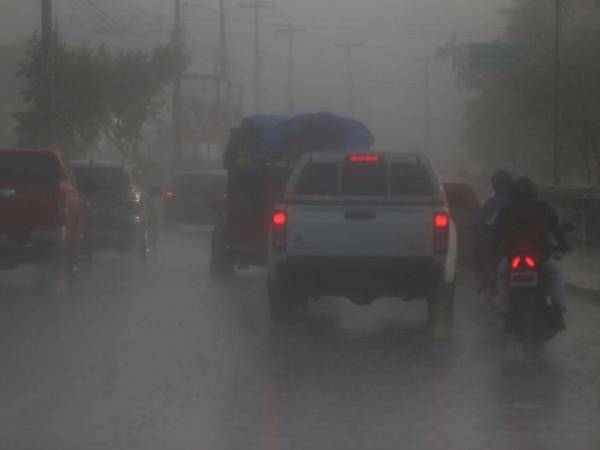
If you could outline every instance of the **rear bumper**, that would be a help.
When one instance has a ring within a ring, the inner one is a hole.
[[[274,263],[274,274],[276,279],[289,285],[298,290],[321,295],[332,295],[351,296],[359,293],[375,297],[388,296],[420,297],[429,295],[434,288],[443,280],[444,268],[442,264],[432,259],[426,258],[347,258],[325,257],[292,257]]]
[[[22,264],[31,263],[35,264],[48,262],[56,255],[56,251],[63,247],[66,243],[67,239],[67,228],[63,226],[52,229],[39,229],[30,231],[26,239],[18,242],[12,241],[4,242],[0,242],[0,268],[11,268]]]
[[[143,237],[143,233],[147,226],[142,223],[132,223],[116,228],[92,228],[92,236],[93,248],[96,250],[123,251],[129,251],[133,250]]]

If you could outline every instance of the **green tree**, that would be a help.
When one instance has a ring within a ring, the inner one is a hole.
[[[534,0],[513,0],[512,6],[502,11],[506,18],[506,32],[500,42],[516,44],[521,48],[520,58],[515,64],[503,67],[487,68],[470,66],[468,47],[452,42],[440,49],[440,55],[450,57],[454,64],[460,85],[476,95],[467,105],[465,140],[472,158],[490,167],[504,166],[549,181],[552,174],[553,123],[554,41],[554,10],[551,3]],[[562,68],[560,84],[562,167],[568,177],[580,179],[583,173],[590,182],[593,177],[592,168],[600,156],[600,132],[596,124],[600,119],[600,83],[600,28],[594,23],[587,23],[584,19],[587,13],[579,2],[563,2],[562,19],[561,54]]]
[[[14,146],[16,143],[16,137],[13,132],[15,120],[13,114],[21,103],[20,92],[23,88],[23,84],[18,75],[19,66],[26,48],[26,40],[13,42],[11,45],[0,46],[0,97],[3,101],[0,105],[0,146],[5,147]]]
[[[53,111],[48,104],[47,76],[40,37],[36,35],[31,39],[25,53],[25,60],[19,71],[26,87],[22,91],[23,108],[15,114],[18,124],[16,129],[20,145],[26,147],[47,147],[54,144],[73,156],[84,155],[104,136],[127,158],[136,158],[142,128],[146,121],[159,113],[162,106],[160,99],[161,93],[175,75],[185,69],[187,62],[185,55],[170,46],[158,47],[151,52],[137,51],[114,54],[106,48],[69,47],[57,31],[54,36],[55,98]]]
[[[19,137],[19,145],[27,147],[47,147],[52,144],[58,146],[72,155],[82,155],[99,139],[102,119],[106,114],[104,97],[106,90],[106,68],[110,61],[110,53],[103,48],[93,49],[82,47],[70,49],[57,32],[54,39],[55,77],[55,98],[54,111],[49,107],[46,77],[41,41],[38,35],[33,36],[26,52],[26,61],[22,64],[19,74],[24,78],[26,86],[22,93],[24,108],[15,115],[18,121],[16,130]]]
[[[103,128],[104,134],[122,154],[126,158],[137,158],[139,142],[143,125],[150,119],[158,115],[164,105],[160,95],[164,93],[164,88],[174,77],[177,73],[183,71],[187,63],[186,56],[176,51],[172,46],[155,48],[151,53],[139,51],[123,53],[114,57],[109,67],[107,95],[105,99],[108,113]]]

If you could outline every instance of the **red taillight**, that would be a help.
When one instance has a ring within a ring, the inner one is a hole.
[[[272,245],[274,250],[279,251],[286,251],[287,229],[287,212],[283,211],[275,211],[272,216]]]
[[[438,229],[448,228],[449,224],[449,218],[447,214],[443,213],[439,213],[435,215],[434,224],[435,228]]]
[[[521,267],[524,263],[527,267],[532,269],[536,267],[536,261],[533,257],[527,256],[524,257],[518,256],[512,260],[511,266],[513,270],[515,270]]]
[[[433,226],[434,224],[434,250],[435,254],[440,255],[445,255],[448,251],[449,241],[450,219],[447,213],[436,213],[434,217]]]
[[[536,264],[536,261],[531,257],[527,256],[524,258],[526,265],[530,268],[535,268]]]
[[[273,213],[272,222],[274,226],[279,226],[277,227],[285,226],[287,222],[287,214],[282,211],[278,211]]]
[[[378,155],[349,155],[347,158],[348,161],[352,163],[377,163],[381,161],[381,157]]]
[[[175,193],[171,191],[168,191],[164,193],[165,200],[170,201],[174,199],[175,197]]]

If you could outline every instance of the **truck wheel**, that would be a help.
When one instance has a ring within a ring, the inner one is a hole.
[[[226,252],[225,247],[222,241],[221,234],[218,227],[214,228],[211,245],[210,266],[210,274],[213,279],[219,281],[227,280],[233,276],[235,272],[234,263]]]
[[[307,313],[308,299],[284,284],[269,281],[268,292],[270,318],[273,325],[288,324],[299,321],[305,318]]]
[[[230,278],[234,275],[234,265],[227,259],[226,255],[220,254],[214,249],[211,251],[210,268],[210,275],[213,280],[222,281],[226,280]]]
[[[428,313],[428,323],[431,328],[433,335],[437,337],[443,337],[450,333],[454,323],[454,300],[455,284],[442,283],[434,289],[427,299]]]

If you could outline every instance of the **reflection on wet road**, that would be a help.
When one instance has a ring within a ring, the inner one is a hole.
[[[190,450],[293,450],[464,449],[600,449],[600,305],[581,298],[571,297],[568,332],[551,343],[541,361],[524,360],[518,347],[501,333],[501,324],[479,300],[469,282],[463,279],[458,294],[457,327],[451,340],[433,341],[425,327],[425,306],[420,302],[406,303],[384,299],[369,307],[358,307],[337,299],[311,305],[308,322],[288,328],[273,330],[268,321],[263,271],[244,271],[226,286],[213,286],[207,278],[209,231],[189,228],[177,230],[165,238],[159,259],[142,268],[121,255],[99,255],[92,274],[65,297],[48,296],[34,286],[35,270],[26,268],[0,275],[0,448],[19,450],[155,449]]]

